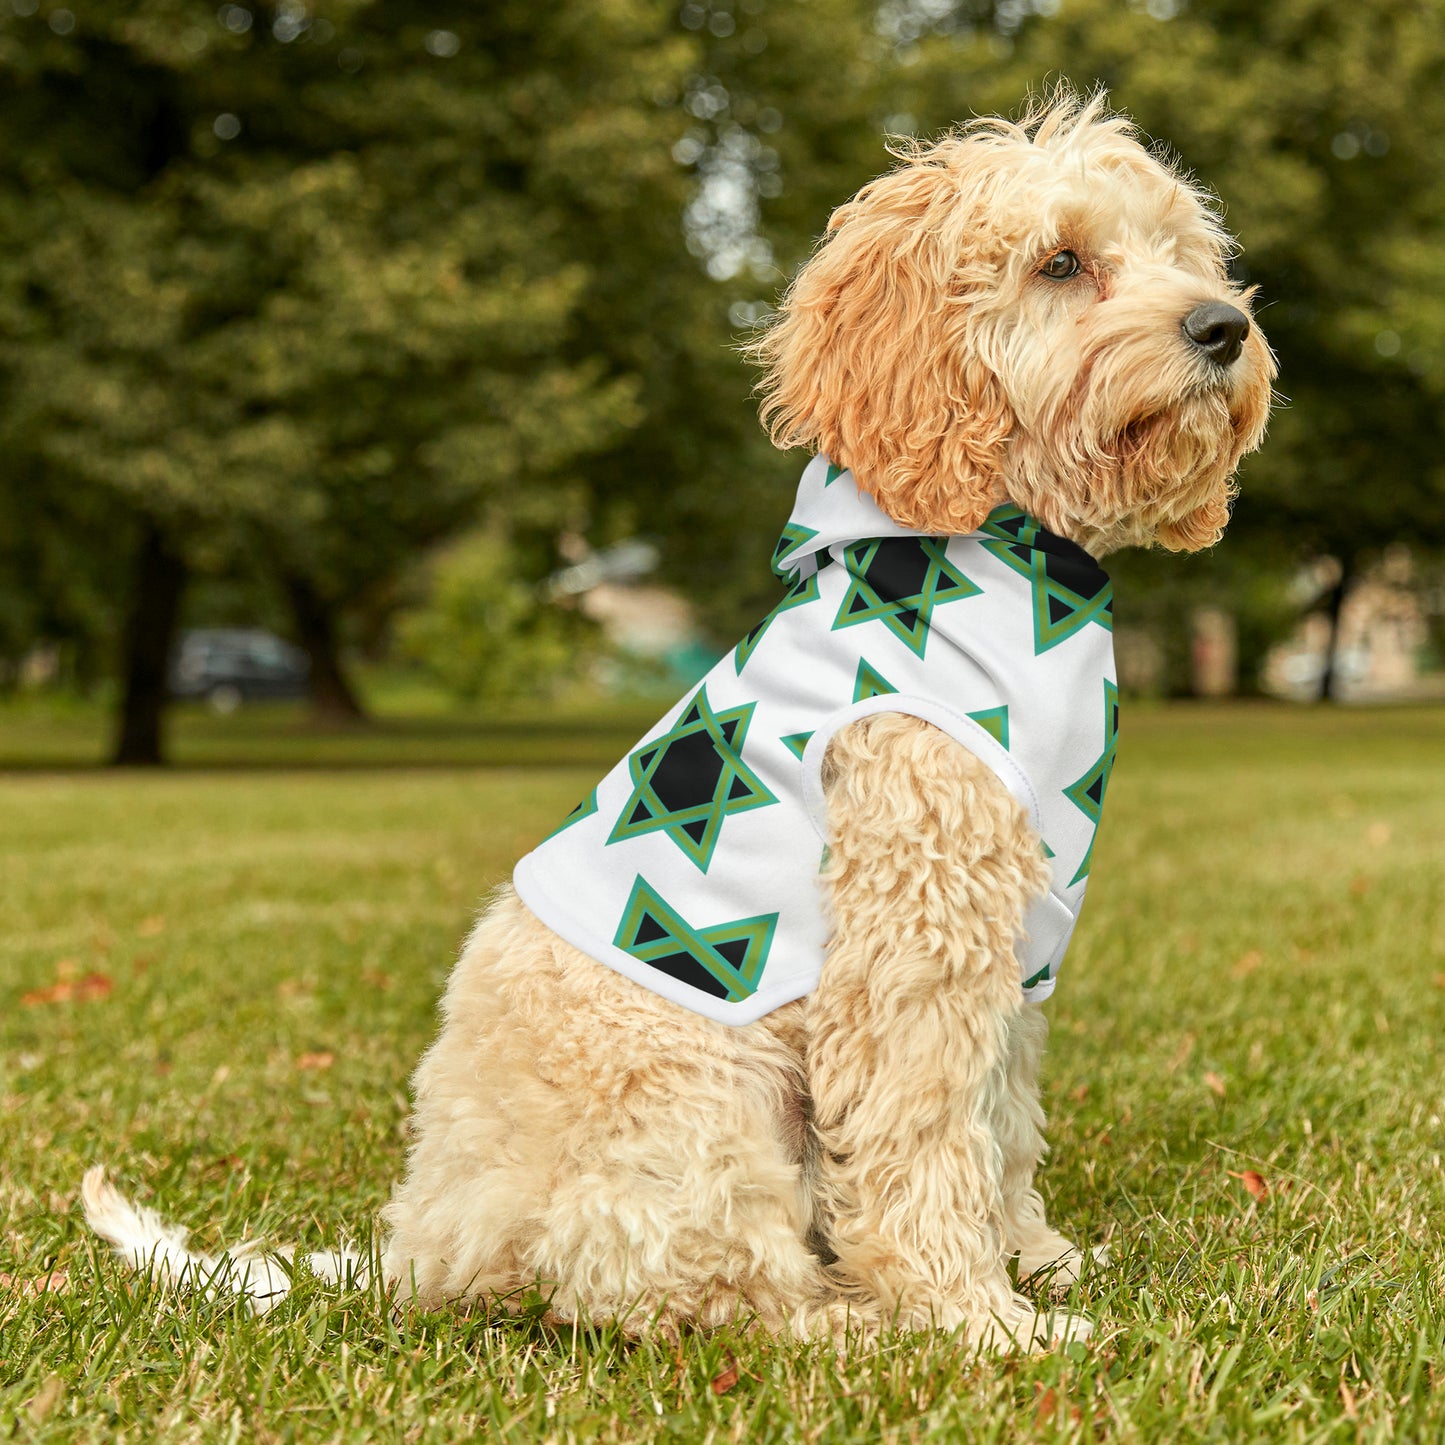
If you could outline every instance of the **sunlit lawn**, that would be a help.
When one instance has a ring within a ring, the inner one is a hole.
[[[184,721],[175,752],[191,767],[158,777],[71,769],[99,751],[95,720],[0,714],[0,758],[34,768],[0,778],[0,1437],[77,1440],[448,1440],[455,1439],[1343,1441],[1445,1439],[1445,1048],[1445,710],[1306,711],[1242,707],[1129,711],[1087,911],[1055,1000],[1046,1092],[1055,1149],[1044,1186],[1063,1229],[1113,1248],[1076,1303],[1100,1321],[1096,1342],[1070,1356],[978,1363],[954,1339],[909,1337],[840,1364],[828,1350],[724,1336],[669,1350],[456,1314],[395,1318],[374,1296],[304,1283],[262,1321],[225,1305],[167,1299],[130,1280],[85,1240],[74,1207],[81,1171],[104,1159],[137,1196],[193,1226],[203,1247],[253,1232],[317,1245],[366,1231],[403,1159],[407,1072],[432,1031],[434,1001],[477,902],[631,742],[649,713],[582,710],[461,725],[438,717],[336,739],[307,729],[289,711]],[[717,1392],[731,1350],[738,1383]]]

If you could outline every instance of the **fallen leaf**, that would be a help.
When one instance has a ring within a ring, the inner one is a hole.
[[[1228,1171],[1230,1177],[1237,1179],[1248,1193],[1256,1200],[1262,1199],[1269,1193],[1269,1186],[1266,1180],[1256,1170],[1248,1169],[1240,1172]]]
[[[1214,1071],[1207,1071],[1203,1076],[1203,1081],[1208,1088],[1220,1098],[1224,1098],[1226,1094],[1226,1084],[1224,1078]]]
[[[711,1380],[711,1389],[714,1394],[719,1396],[726,1393],[737,1385],[739,1377],[739,1372],[736,1360],[733,1356],[729,1355],[729,1363],[725,1369]]]
[[[1081,1103],[1085,1101],[1089,1092],[1089,1086],[1086,1082],[1078,1086],[1070,1092],[1069,1096],[1073,1101]]]
[[[1434,976],[1433,981],[1435,986],[1439,988],[1445,989],[1445,972],[1437,972]]]
[[[361,975],[362,981],[382,992],[388,991],[393,987],[394,979],[390,974],[378,969],[364,969]]]
[[[50,1003],[67,1001],[73,995],[73,985],[67,981],[62,981],[48,987],[27,992],[21,996],[20,1002],[23,1007],[33,1007]]]
[[[156,937],[165,931],[166,921],[163,916],[156,915],[145,918],[139,924],[137,928],[138,934],[143,937]]]
[[[1369,846],[1376,848],[1382,847],[1390,841],[1392,831],[1389,824],[1381,821],[1372,824],[1366,829],[1365,838]]]
[[[24,1298],[35,1298],[45,1294],[59,1294],[69,1292],[69,1280],[66,1268],[59,1268],[46,1275],[28,1278],[8,1273],[0,1273],[0,1289],[13,1289]]]
[[[107,974],[91,973],[79,979],[64,978],[49,986],[28,992],[21,997],[21,1006],[32,1007],[47,1004],[74,1001],[93,1001],[108,996],[113,990],[113,982]]]
[[[1358,875],[1349,883],[1349,891],[1351,895],[1357,898],[1363,897],[1368,894],[1372,886],[1372,880],[1363,875]]]
[[[295,1067],[299,1070],[314,1070],[318,1071],[330,1069],[334,1062],[334,1053],[327,1051],[317,1051],[301,1054],[295,1061]]]
[[[1255,971],[1263,961],[1263,953],[1257,949],[1252,949],[1239,958],[1232,967],[1231,972],[1234,977],[1245,977]]]
[[[1053,1423],[1056,1415],[1057,1405],[1057,1396],[1055,1390],[1050,1387],[1042,1390],[1037,1399],[1035,1414],[1035,1425],[1042,1426]]]

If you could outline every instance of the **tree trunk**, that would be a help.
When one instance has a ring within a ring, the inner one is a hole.
[[[1345,599],[1354,577],[1355,560],[1352,554],[1340,557],[1340,574],[1327,599],[1326,613],[1329,623],[1329,628],[1318,700],[1324,702],[1334,701],[1338,682],[1338,656],[1340,637],[1340,622]]]
[[[157,766],[163,763],[163,719],[168,696],[168,670],[187,573],[185,562],[155,525],[147,522],[137,555],[131,598],[122,641],[123,692],[117,738],[111,761],[116,766]]]
[[[366,721],[366,714],[340,662],[333,609],[305,577],[289,573],[284,580],[298,642],[309,657],[310,669],[308,687],[312,713],[316,720],[332,724]]]

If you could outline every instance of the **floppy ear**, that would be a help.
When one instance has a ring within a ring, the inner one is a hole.
[[[978,354],[965,275],[968,237],[960,234],[961,167],[969,142],[950,138],[870,184],[833,215],[826,238],[793,280],[773,324],[748,350],[764,367],[762,417],[773,441],[779,447],[809,446],[850,469],[860,484],[898,524],[931,532],[960,534],[976,529],[1003,497],[1001,460],[1014,420],[997,379]]]

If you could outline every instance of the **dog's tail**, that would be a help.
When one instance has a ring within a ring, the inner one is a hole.
[[[132,1268],[178,1286],[200,1289],[207,1298],[229,1295],[244,1298],[252,1312],[263,1315],[283,1299],[291,1288],[295,1250],[289,1247],[266,1251],[254,1242],[231,1248],[213,1256],[193,1252],[187,1248],[188,1230],[165,1222],[154,1210],[132,1204],[108,1181],[104,1165],[95,1165],[83,1177],[81,1196],[86,1222]],[[305,1255],[310,1271],[332,1284],[366,1285],[370,1276],[370,1260],[352,1249],[344,1248]]]

